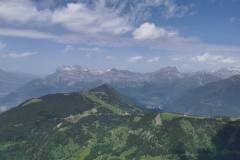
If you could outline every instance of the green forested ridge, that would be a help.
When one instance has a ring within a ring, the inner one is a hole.
[[[16,108],[4,113],[0,117],[0,160],[224,160],[235,160],[240,159],[240,120],[228,118],[211,118],[187,116],[170,113],[159,113],[147,111],[138,108],[135,103],[125,97],[120,95],[108,86],[104,85],[94,90],[82,93],[60,94],[54,94],[27,101]]]

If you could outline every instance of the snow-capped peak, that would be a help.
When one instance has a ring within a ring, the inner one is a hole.
[[[74,73],[72,72],[76,73],[76,72],[80,73],[84,73],[88,72],[86,73],[97,74],[102,74],[105,72],[101,70],[91,69],[87,68],[89,67],[83,67],[79,65],[73,65],[75,66],[68,65],[64,65],[66,66],[62,66],[58,67],[56,71],[62,73],[60,72],[69,73]]]

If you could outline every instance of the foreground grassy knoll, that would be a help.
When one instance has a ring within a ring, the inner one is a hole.
[[[104,85],[88,92],[65,94],[57,94],[45,96],[37,99],[32,99],[11,110],[0,115],[0,159],[7,160],[225,160],[235,160],[240,159],[240,122],[238,119],[222,118],[210,118],[187,116],[169,113],[160,113],[152,112],[140,109],[134,102],[119,94],[113,89],[106,85]]]

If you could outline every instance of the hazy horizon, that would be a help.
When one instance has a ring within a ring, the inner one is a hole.
[[[72,64],[74,65],[61,65],[54,68],[48,72],[43,73],[33,72],[20,71],[16,70],[11,70],[0,68],[0,70],[2,70],[6,72],[10,72],[23,73],[33,75],[33,76],[44,77],[51,74],[55,73],[58,68],[71,66],[72,67],[76,66],[80,66],[84,69],[88,69],[92,71],[105,71],[113,69],[122,70],[126,70],[131,72],[140,73],[149,73],[161,70],[162,69],[169,67],[176,67],[178,71],[182,73],[201,72],[212,72],[217,71],[222,69],[226,69],[239,70],[240,72],[240,67],[231,67],[233,66],[225,67],[221,67],[214,69],[211,70],[211,69],[187,70],[182,70],[182,69],[175,66],[163,66],[158,68],[152,69],[154,70],[143,71],[133,70],[125,68],[119,68],[115,67],[109,68],[101,68],[91,67],[80,65],[81,64],[76,65]]]

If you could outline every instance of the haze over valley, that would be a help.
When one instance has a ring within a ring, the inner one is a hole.
[[[226,88],[225,86],[234,87],[239,83],[239,78],[240,71],[235,68],[225,68],[214,71],[185,72],[181,72],[175,67],[165,67],[153,72],[145,73],[139,73],[126,70],[111,69],[103,70],[92,69],[76,65],[74,66],[64,66],[58,67],[54,73],[42,78],[38,78],[30,80],[21,86],[5,95],[0,98],[0,104],[4,107],[2,110],[13,107],[29,99],[54,93],[62,93],[86,91],[103,84],[109,84],[123,94],[133,99],[140,104],[150,109],[155,109],[161,111],[168,111],[186,114],[213,116],[228,116],[239,115],[238,110],[228,108],[228,111],[221,109],[214,109],[214,107],[219,106],[225,107],[230,105],[232,103],[232,99],[228,98],[228,102],[221,102],[222,97],[216,96],[214,100],[208,100],[209,96],[213,96],[217,93],[219,94],[219,89]],[[234,91],[224,90],[222,91],[225,96],[232,97],[237,96],[238,91],[237,87]],[[192,97],[196,95],[196,99],[203,95],[203,91],[206,95],[206,97],[194,103],[194,98],[189,98],[190,94]],[[193,107],[200,107],[208,105],[206,108],[199,112]],[[231,107],[237,107],[238,102]],[[184,106],[182,102],[184,98],[189,100],[184,100]],[[19,80],[14,78],[13,81],[18,81]],[[197,102],[202,104],[192,104]],[[207,103],[213,103],[212,106]]]

